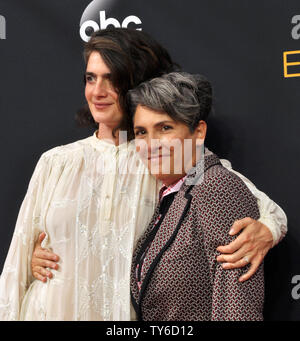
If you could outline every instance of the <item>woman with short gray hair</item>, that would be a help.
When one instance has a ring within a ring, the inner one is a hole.
[[[132,302],[139,320],[263,320],[264,284],[263,266],[261,264],[255,275],[245,282],[239,282],[239,277],[246,272],[247,268],[225,270],[217,260],[217,245],[227,243],[235,240],[228,233],[233,221],[247,217],[259,219],[259,211],[256,199],[240,178],[222,166],[218,157],[203,147],[207,128],[206,121],[211,110],[212,92],[210,84],[204,77],[174,72],[144,83],[128,93],[134,125],[134,132],[142,159],[155,177],[164,183],[160,191],[160,198],[153,217],[147,229],[138,241],[133,257],[131,276]],[[189,141],[190,150],[181,147]],[[152,140],[160,141],[153,145]]]
[[[172,118],[186,124],[192,132],[195,128],[201,119],[207,120],[211,108],[212,100],[212,89],[210,84],[202,75],[194,75],[183,72],[173,72],[143,83],[135,89],[129,91],[129,95],[131,107],[130,110],[132,115],[134,113],[137,105],[139,104],[158,111],[167,111]]]

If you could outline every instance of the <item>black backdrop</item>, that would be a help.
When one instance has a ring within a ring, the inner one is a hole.
[[[300,62],[300,5],[298,0],[150,0],[96,0],[91,4],[92,0],[0,0],[0,99],[1,129],[0,146],[1,150],[0,203],[0,270],[3,265],[12,235],[19,208],[35,165],[41,153],[57,145],[68,143],[90,135],[89,129],[77,128],[74,122],[75,111],[84,103],[82,78],[84,67],[82,55],[82,40],[79,32],[80,24],[92,19],[98,26],[106,23],[99,21],[99,11],[105,11],[105,18],[114,18],[125,25],[127,16],[134,15],[142,24],[129,23],[129,27],[141,28],[153,36],[168,49],[172,56],[186,71],[201,73],[207,76],[214,85],[215,102],[210,127],[211,143],[218,155],[229,158],[235,169],[243,173],[283,208],[287,214],[289,231],[287,237],[267,255],[265,264],[266,278],[265,320],[300,320],[300,237],[298,200],[299,182],[299,158],[300,144],[298,130],[300,126],[299,107],[300,65],[287,65],[287,75],[284,74],[284,51],[293,51],[287,57],[287,62]]]

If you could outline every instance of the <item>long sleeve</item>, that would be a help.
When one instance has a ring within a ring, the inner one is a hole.
[[[253,183],[243,175],[236,171],[231,168],[231,164],[228,160],[222,159],[221,162],[223,166],[235,174],[246,184],[248,188],[251,192],[256,198],[260,213],[260,217],[259,221],[266,225],[272,234],[273,238],[273,247],[277,244],[283,239],[287,232],[287,218],[283,210],[263,192],[257,189]]]
[[[209,267],[212,289],[212,309],[211,320],[219,321],[246,320],[263,320],[262,314],[264,295],[264,288],[263,265],[261,265],[255,275],[248,280],[242,283],[238,281],[239,277],[243,275],[249,269],[249,265],[243,268],[226,270],[215,260],[220,253],[215,249],[220,245],[228,244],[237,237],[229,236],[228,232],[231,226],[234,221],[248,216],[258,220],[259,216],[256,200],[241,180],[233,174],[224,170],[214,178],[213,183],[207,182],[205,205],[205,214],[199,212],[199,220],[202,227],[204,242],[204,246]]]
[[[43,192],[44,178],[45,174],[44,169],[44,161],[42,156],[36,167],[32,177],[26,194],[20,209],[17,220],[13,236],[8,253],[0,279],[0,320],[19,320],[21,304],[23,298],[32,280],[31,267],[31,260],[34,243],[40,230],[41,206],[41,200]]]

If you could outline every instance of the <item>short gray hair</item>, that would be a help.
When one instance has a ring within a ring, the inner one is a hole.
[[[211,110],[212,100],[212,89],[210,84],[206,78],[200,75],[194,75],[183,72],[172,72],[142,83],[137,87],[128,92],[129,110],[133,118],[138,105],[144,106],[152,110],[165,112],[175,121],[179,121],[187,125],[193,133],[200,120],[206,121]]]

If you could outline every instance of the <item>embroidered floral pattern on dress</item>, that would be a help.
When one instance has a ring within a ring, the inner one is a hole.
[[[157,201],[159,186],[135,153],[135,147],[133,142],[116,147],[93,136],[65,146],[57,147],[43,154],[36,167],[20,211],[14,235],[0,280],[0,320],[130,320],[130,268],[134,244],[150,221]],[[47,236],[42,245],[60,255],[59,271],[52,270],[54,278],[45,283],[33,279],[31,272],[30,265],[34,243],[41,231],[45,231]],[[130,174],[123,169],[126,163],[135,165],[135,174]]]

